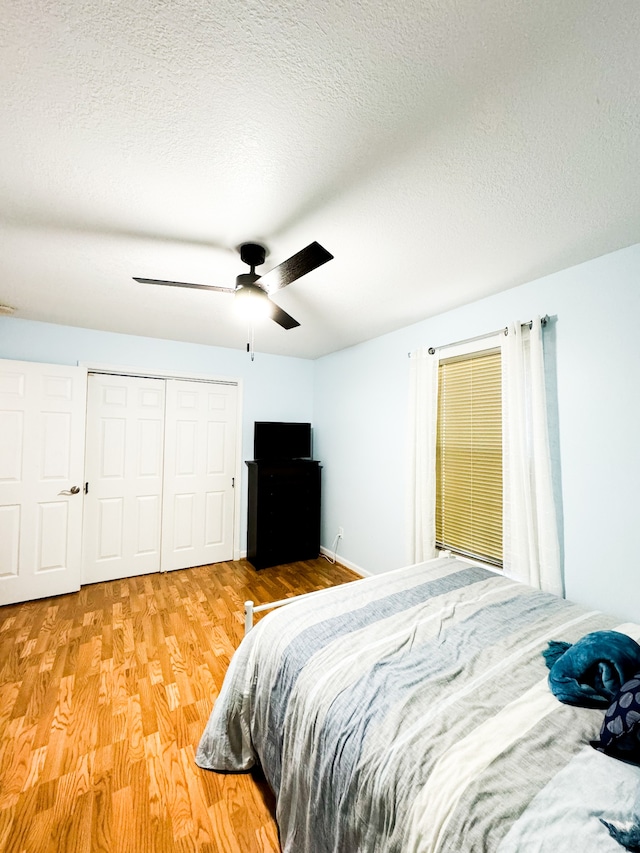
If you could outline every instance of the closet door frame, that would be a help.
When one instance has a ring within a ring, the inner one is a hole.
[[[233,560],[241,559],[240,525],[241,513],[242,435],[243,382],[241,378],[208,374],[189,373],[180,371],[154,370],[137,367],[88,362],[79,362],[79,366],[84,368],[89,373],[95,373],[159,379],[175,379],[237,386],[237,409],[235,455],[234,494]]]

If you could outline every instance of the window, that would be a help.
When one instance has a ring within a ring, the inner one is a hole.
[[[502,369],[500,348],[496,348],[441,359],[438,368],[438,406],[436,436],[436,545],[501,567],[503,560],[502,415]]]
[[[513,321],[501,330],[437,347],[421,347],[411,354],[409,377],[409,469],[408,540],[410,556],[416,564],[436,557],[438,547],[503,568],[507,575],[543,590],[563,595],[563,585],[548,434],[542,328],[546,322],[536,316],[529,324]]]

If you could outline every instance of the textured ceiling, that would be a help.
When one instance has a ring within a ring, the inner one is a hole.
[[[17,317],[238,348],[245,347],[248,332],[233,314],[230,294],[136,285],[133,275],[233,286],[236,275],[247,271],[234,247],[253,239],[269,246],[264,272],[315,239],[328,248],[336,259],[277,293],[276,301],[302,324],[289,332],[270,322],[256,330],[256,350],[314,358],[640,240],[640,4],[635,0],[393,0],[320,0],[312,4],[298,0],[173,0],[4,0],[0,22],[0,302],[15,306]]]

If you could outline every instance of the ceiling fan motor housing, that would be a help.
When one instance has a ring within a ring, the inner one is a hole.
[[[253,272],[251,273],[247,273],[241,274],[236,277],[236,291],[241,288],[246,287],[253,287],[255,282],[261,277],[257,273]],[[255,285],[255,287],[259,287],[259,285]]]

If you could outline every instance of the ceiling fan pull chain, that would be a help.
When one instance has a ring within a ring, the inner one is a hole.
[[[254,328],[253,324],[249,324],[248,329],[248,333],[249,341],[247,344],[247,351],[250,355],[251,361],[253,362],[255,357],[254,344]]]

